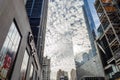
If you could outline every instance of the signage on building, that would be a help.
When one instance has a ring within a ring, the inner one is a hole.
[[[34,39],[32,33],[29,32],[28,39],[28,43],[30,46],[31,52],[32,50],[32,54],[33,56],[36,52],[36,49],[34,43]]]

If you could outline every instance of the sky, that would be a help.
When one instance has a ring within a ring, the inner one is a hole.
[[[46,33],[45,50],[45,55],[43,56],[48,56],[51,60],[51,80],[56,80],[56,72],[60,69],[67,71],[69,74],[72,69],[75,69],[75,66],[74,57],[79,54],[81,57],[83,53],[89,53],[89,52],[91,49],[90,40],[89,42],[89,37],[87,29],[85,22],[83,11],[82,7],[84,3],[83,2],[82,0],[49,0],[48,14],[47,27]],[[80,60],[82,60],[82,56],[81,58]]]

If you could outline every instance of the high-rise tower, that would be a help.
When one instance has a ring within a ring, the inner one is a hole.
[[[46,29],[47,15],[48,4],[48,0],[27,0],[26,4],[26,8],[29,19],[30,24],[34,38],[35,43],[36,45],[37,51],[39,58],[41,66],[42,64],[43,57],[44,51],[44,47],[45,37]]]
[[[103,66],[105,74],[107,79],[111,80],[120,79],[120,18],[119,5],[120,7],[119,2],[119,0],[96,0],[95,5],[97,12],[98,15],[101,23],[98,29],[99,37],[97,40],[97,46],[99,53],[101,57],[101,59]]]

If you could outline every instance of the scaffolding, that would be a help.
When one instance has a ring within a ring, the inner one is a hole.
[[[102,35],[104,35],[106,39],[111,52],[114,57],[116,53],[119,49],[120,47],[117,46],[120,46],[120,15],[119,17],[120,11],[119,13],[120,9],[120,8],[119,8],[117,3],[119,2],[120,5],[120,1],[118,0],[96,0],[95,6],[100,20],[102,26],[101,26],[103,30],[104,34]],[[114,49],[113,46],[116,48],[118,48],[118,49]],[[116,41],[117,45],[115,45],[115,43]]]
[[[98,46],[101,46],[102,48],[102,49],[98,47],[99,48],[99,52],[102,58],[101,57],[103,65],[103,66],[105,70],[105,67],[110,65],[111,64],[115,65],[116,66],[120,66],[120,0],[96,0],[95,5],[95,7],[97,11],[97,13],[101,23],[98,29],[99,33],[101,33],[97,41]],[[103,52],[104,51],[106,52]]]

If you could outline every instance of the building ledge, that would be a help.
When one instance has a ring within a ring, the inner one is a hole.
[[[115,60],[113,56],[112,58],[111,58],[108,60],[107,61],[108,65],[109,64],[113,61]]]
[[[104,70],[106,70],[110,68],[111,66],[112,68],[112,64],[108,64],[110,65],[105,66]]]

